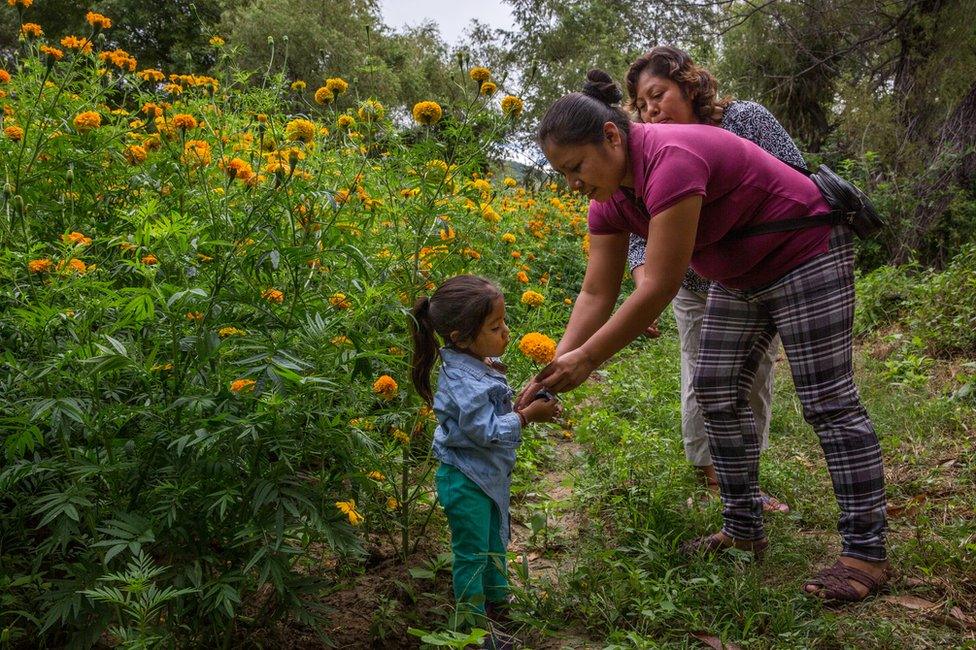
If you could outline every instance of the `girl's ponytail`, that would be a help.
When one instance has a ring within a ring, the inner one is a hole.
[[[430,375],[436,359],[438,345],[433,324],[430,315],[430,299],[425,296],[418,298],[412,310],[412,317],[410,326],[414,347],[411,368],[411,378],[417,391],[427,404],[432,405],[433,395],[431,386]]]

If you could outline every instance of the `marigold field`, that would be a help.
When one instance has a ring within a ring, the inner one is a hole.
[[[391,111],[366,96],[339,112],[335,97],[356,97],[356,86],[338,77],[319,83],[240,73],[226,65],[221,37],[211,39],[218,61],[214,77],[144,69],[126,52],[100,46],[113,18],[89,14],[90,32],[48,43],[37,28],[22,28],[18,57],[1,72],[3,204],[0,220],[0,395],[3,448],[0,469],[0,624],[4,643],[59,645],[194,645],[231,642],[243,620],[260,627],[285,618],[321,628],[331,615],[316,605],[316,595],[329,587],[335,567],[361,563],[364,545],[379,539],[404,560],[428,532],[434,505],[429,448],[433,419],[409,384],[408,310],[417,296],[458,272],[482,273],[500,283],[508,299],[513,344],[506,357],[516,386],[543,360],[538,335],[526,357],[516,344],[527,332],[559,338],[585,264],[585,205],[552,185],[530,189],[490,167],[502,138],[518,124],[521,99],[501,96],[484,68],[457,71],[468,99],[451,107],[420,99],[413,111]]]

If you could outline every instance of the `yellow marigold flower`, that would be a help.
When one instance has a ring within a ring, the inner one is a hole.
[[[302,80],[296,80],[290,86],[291,90],[298,92],[305,90],[307,86],[306,82]]]
[[[64,57],[63,51],[57,48],[45,45],[41,45],[39,49],[42,54],[45,54],[51,58],[56,61],[60,61]]]
[[[480,206],[480,211],[483,219],[490,223],[496,223],[501,220],[501,216],[494,209],[491,205],[486,203]]]
[[[342,114],[337,119],[337,125],[341,128],[349,128],[355,125],[355,119],[350,115]]]
[[[344,79],[337,77],[333,78],[328,78],[325,83],[326,83],[325,87],[336,94],[343,94],[348,88],[349,84]]]
[[[398,384],[393,378],[388,375],[382,375],[372,384],[372,392],[387,400],[391,400],[397,395],[398,389]]]
[[[178,84],[173,83],[169,83],[164,86],[163,90],[167,93],[174,95],[178,95],[182,94],[183,90],[182,86]]]
[[[476,250],[472,248],[465,248],[462,254],[466,255],[472,259],[477,260],[481,259],[481,254]]]
[[[112,20],[101,14],[90,11],[86,15],[86,20],[91,26],[102,29],[108,29],[112,27]]]
[[[378,481],[383,481],[387,478],[381,472],[377,470],[373,470],[367,474],[367,477],[373,480]]]
[[[349,501],[339,501],[334,504],[342,513],[346,514],[351,525],[357,526],[363,523],[364,519],[356,510],[356,504],[354,500],[350,499]]]
[[[530,290],[526,290],[521,297],[521,302],[532,307],[539,307],[544,301],[544,296],[537,292]]]
[[[573,303],[573,299],[566,297],[563,302],[567,305],[572,305]]]
[[[254,175],[253,169],[249,163],[239,158],[234,158],[224,163],[223,167],[226,174],[233,180],[240,180],[245,183],[251,180]]]
[[[189,320],[198,322],[203,320],[204,316],[203,312],[195,311],[190,311],[185,314],[186,318]]]
[[[305,119],[296,119],[287,123],[285,130],[286,139],[290,141],[298,141],[306,143],[310,142],[314,139],[316,132],[316,128],[314,123]]]
[[[86,38],[70,35],[62,38],[60,43],[63,47],[86,54],[91,54],[93,46],[90,40]]]
[[[519,350],[527,357],[540,364],[548,364],[553,360],[556,348],[556,344],[554,340],[543,334],[535,332],[531,332],[523,336],[519,343]]]
[[[590,240],[589,233],[586,233],[583,238],[581,243],[581,247],[585,254],[589,256],[590,248]]]
[[[388,497],[386,504],[388,510],[396,510],[399,506],[398,500],[393,497]]]
[[[213,47],[221,47],[226,43],[222,37],[216,35],[209,38],[209,45]]]
[[[187,140],[184,145],[184,152],[181,159],[184,164],[202,166],[208,165],[212,161],[212,157],[210,145],[206,141],[200,140]]]
[[[385,114],[385,107],[379,101],[372,99],[367,99],[361,103],[357,111],[359,118],[364,122],[372,122],[383,118]]]
[[[11,75],[8,71],[4,69],[0,69],[0,84],[5,84],[9,83],[11,79]]]
[[[326,105],[333,101],[335,97],[334,92],[329,88],[324,86],[317,89],[314,95],[314,101],[321,105]]]
[[[282,304],[284,299],[284,294],[279,290],[272,288],[268,288],[262,292],[261,297],[269,302],[273,302],[278,304]]]
[[[92,111],[87,111],[79,114],[73,120],[74,125],[79,131],[84,132],[101,127],[101,116],[99,113]]]
[[[351,339],[344,335],[338,335],[340,336],[333,337],[330,341],[331,344],[337,347],[347,346],[352,344]]]
[[[49,272],[53,265],[52,260],[45,258],[41,258],[29,261],[27,265],[29,272],[37,274],[38,273]]]
[[[470,78],[475,81],[481,83],[487,82],[491,74],[488,68],[482,66],[472,67],[469,73]]]
[[[219,337],[224,338],[235,336],[246,336],[246,331],[237,328],[232,326],[226,326],[219,329],[218,332]]]
[[[81,259],[73,258],[67,261],[62,260],[57,265],[57,271],[70,270],[83,275],[89,268]]]
[[[518,183],[515,179],[510,177],[505,177],[504,182],[505,186],[510,187],[516,187]]]
[[[415,121],[422,125],[429,126],[434,124],[442,118],[442,109],[440,105],[433,101],[421,101],[414,105],[412,112],[413,117]]]
[[[150,266],[158,264],[158,259],[155,255],[151,254],[145,254],[141,259],[141,263]]]
[[[144,81],[159,82],[164,81],[165,77],[163,72],[156,69],[145,69],[136,74]]]
[[[528,283],[529,279],[527,275],[524,271],[519,271],[517,275],[517,280],[522,283]]]
[[[62,241],[69,244],[83,246],[87,246],[92,243],[92,239],[79,232],[72,232],[62,236]]]
[[[568,440],[572,440],[573,438],[573,433],[571,430],[565,429],[561,432],[563,439]]]
[[[156,104],[152,102],[145,102],[141,108],[141,112],[149,116],[154,117],[158,117],[162,116],[163,112],[163,108]]]
[[[126,148],[123,154],[126,160],[132,165],[137,165],[143,163],[147,158],[147,151],[143,146],[137,145],[131,145]]]
[[[334,307],[338,309],[349,309],[352,305],[345,294],[340,292],[332,294],[329,298],[329,303]]]
[[[24,131],[21,127],[14,125],[4,127],[3,131],[4,135],[11,140],[17,142],[23,139]]]
[[[43,31],[40,25],[36,23],[26,22],[21,25],[20,34],[25,37],[31,37],[38,38],[43,35]]]
[[[490,81],[486,81],[481,84],[480,93],[483,96],[492,96],[497,90],[497,85]]]
[[[231,382],[230,387],[231,392],[235,393],[239,393],[243,391],[249,391],[253,390],[256,384],[256,381],[252,379],[238,379]]]
[[[184,130],[196,128],[198,124],[196,118],[188,114],[175,114],[170,118],[170,123],[173,128]]]
[[[516,242],[516,237],[513,233],[507,232],[501,236],[501,241],[507,244],[511,244]]]
[[[504,115],[514,117],[518,117],[521,113],[524,107],[523,101],[517,97],[509,95],[501,100],[501,108]]]
[[[9,6],[14,7],[19,5],[25,9],[29,8],[33,4],[33,0],[7,0]]]
[[[456,232],[453,227],[449,226],[445,229],[443,228],[439,230],[439,236],[442,241],[450,241],[454,240],[456,236]]]
[[[408,434],[404,431],[396,427],[392,432],[392,437],[398,442],[404,445],[408,445],[410,442],[410,438]]]

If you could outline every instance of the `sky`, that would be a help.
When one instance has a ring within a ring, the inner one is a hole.
[[[513,24],[510,7],[500,0],[381,0],[380,4],[384,22],[392,29],[398,30],[406,26],[415,26],[430,18],[438,23],[443,39],[450,45],[456,44],[469,24],[471,19],[476,18],[494,28],[511,28]]]

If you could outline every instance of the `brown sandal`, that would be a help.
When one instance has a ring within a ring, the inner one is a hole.
[[[729,538],[724,539],[720,533],[710,535],[694,539],[683,543],[679,549],[682,554],[688,556],[702,554],[711,554],[732,548],[749,552],[753,554],[757,562],[761,561],[768,544],[768,537],[757,540],[737,540]]]
[[[888,579],[888,571],[886,566],[884,573],[877,578],[862,570],[845,564],[838,560],[833,566],[823,569],[813,578],[804,583],[804,592],[809,595],[818,597],[829,603],[844,603],[859,602],[878,592]],[[852,580],[868,588],[867,592],[863,596],[849,583]],[[820,588],[812,592],[807,591],[806,587],[811,585]]]

